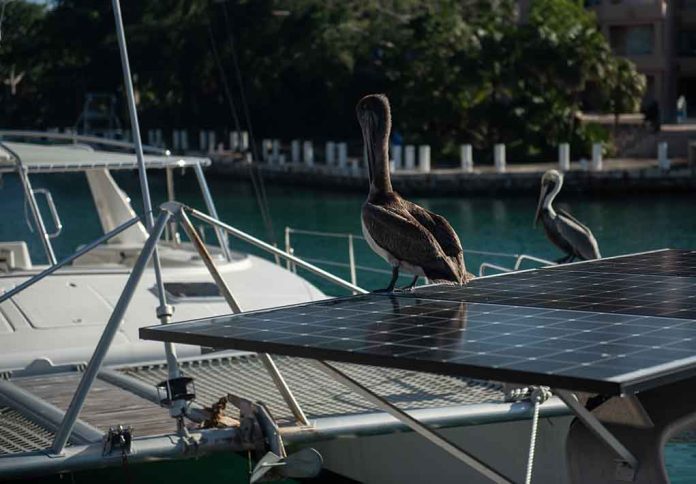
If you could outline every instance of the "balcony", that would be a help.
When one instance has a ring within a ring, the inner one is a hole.
[[[590,10],[594,11],[600,24],[610,22],[627,23],[661,20],[666,17],[667,3],[665,0],[590,0],[585,2]]]

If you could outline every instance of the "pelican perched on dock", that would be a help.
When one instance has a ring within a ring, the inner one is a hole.
[[[446,219],[404,199],[392,189],[389,168],[388,143],[391,129],[391,114],[388,98],[383,95],[367,95],[358,102],[356,109],[366,149],[370,189],[368,197],[362,208],[362,227],[364,236],[372,249],[392,266],[392,277],[388,287],[379,292],[393,292],[400,270],[414,275],[413,281],[404,290],[412,289],[421,275],[432,281],[441,282],[466,283],[469,277],[465,269],[461,244],[457,235]]]
[[[569,213],[561,209],[554,209],[553,204],[554,199],[560,191],[563,183],[563,175],[556,170],[549,170],[543,174],[541,182],[541,190],[535,216],[534,227],[541,218],[547,238],[567,255],[556,262],[561,263],[569,262],[577,258],[583,260],[597,259],[601,257],[597,241],[589,228],[579,221]]]

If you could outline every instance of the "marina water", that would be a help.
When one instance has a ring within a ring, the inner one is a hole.
[[[696,248],[696,194],[625,194],[573,196],[561,194],[556,205],[567,209],[591,228],[597,239],[603,256],[665,248]],[[483,197],[469,198],[464,191],[460,197],[417,197],[412,200],[448,218],[462,240],[468,270],[477,274],[480,263],[486,261],[509,267],[511,259],[501,256],[470,254],[467,250],[512,254],[525,253],[552,260],[562,256],[544,237],[541,227],[532,228],[537,192],[524,196],[487,198]],[[359,215],[366,194],[289,187],[267,186],[268,202],[272,218],[274,236],[279,246],[284,248],[284,228],[288,226],[299,229],[361,235]],[[94,239],[102,233],[84,175],[32,176],[34,188],[48,188],[52,193],[64,225],[63,233],[53,242],[58,258],[67,256],[78,246]],[[247,180],[237,182],[210,176],[209,181],[221,220],[268,241],[268,231],[261,218],[256,197]],[[40,263],[44,261],[39,241],[26,224],[21,188],[16,175],[7,175],[0,189],[0,205],[5,216],[0,228],[0,240],[28,240],[33,260]],[[294,234],[292,244],[297,256],[341,264],[322,266],[343,277],[349,278],[347,239]],[[696,482],[696,445],[688,438],[669,443],[666,450],[666,462],[673,483]],[[175,176],[177,200],[198,208],[205,209],[193,176]],[[386,264],[375,256],[363,241],[355,240],[355,253],[357,266],[387,270]],[[357,270],[357,284],[369,290],[386,286],[389,274]],[[135,210],[141,212],[137,178],[131,173],[115,174],[116,181],[132,197]],[[150,172],[154,204],[165,201],[165,180],[162,172]],[[222,460],[213,458],[175,465],[210,466],[224,465]],[[343,294],[304,273],[302,274],[330,294]],[[261,254],[251,247],[233,239],[232,248]],[[49,214],[44,209],[49,231],[52,227]],[[175,470],[172,477],[180,475],[181,470]]]

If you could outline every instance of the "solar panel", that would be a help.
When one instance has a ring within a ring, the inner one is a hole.
[[[649,274],[682,277],[696,277],[696,251],[690,250],[669,249],[624,256],[603,259],[597,261],[583,262],[559,266],[553,270],[563,270],[567,268],[576,271],[605,272],[632,274]]]
[[[470,377],[533,384],[607,394],[639,391],[696,374],[696,319],[693,315],[696,278],[664,275],[658,276],[629,272],[640,263],[627,257],[611,267],[629,267],[626,273],[595,272],[586,269],[609,261],[600,261],[475,280],[466,287],[442,285],[426,287],[409,294],[389,295],[371,294],[141,329],[141,338],[373,365]],[[685,256],[686,264],[696,263],[696,251]]]
[[[449,300],[556,309],[654,316],[662,316],[687,319],[696,319],[696,277],[674,277],[659,275],[632,273],[589,271],[594,263],[562,268],[531,270],[512,275],[477,279],[464,286],[459,287],[443,285],[425,287],[414,292],[409,296]]]

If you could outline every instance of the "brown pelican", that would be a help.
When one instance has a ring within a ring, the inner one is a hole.
[[[561,209],[555,210],[552,204],[555,198],[560,191],[563,183],[563,175],[556,170],[548,170],[543,176],[541,182],[541,191],[535,216],[534,227],[541,218],[547,238],[567,255],[557,261],[561,263],[569,262],[577,258],[584,260],[601,258],[597,242],[589,228],[580,222],[569,213]]]
[[[392,277],[388,287],[379,292],[392,292],[401,269],[415,276],[413,280],[405,289],[410,291],[415,285],[420,275],[437,282],[466,283],[469,277],[465,269],[461,244],[450,224],[442,217],[404,199],[392,189],[389,170],[388,143],[391,127],[391,115],[388,98],[383,95],[368,95],[360,100],[356,109],[366,149],[370,187],[369,195],[362,208],[362,225],[363,233],[371,248],[392,266]]]

